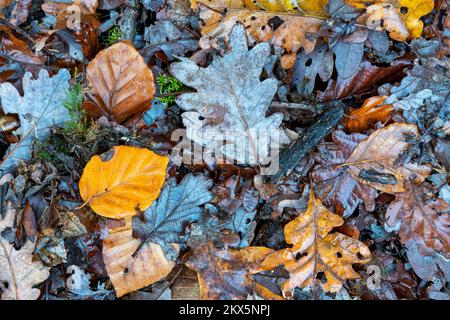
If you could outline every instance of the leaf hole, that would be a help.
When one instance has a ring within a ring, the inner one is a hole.
[[[407,14],[408,12],[408,8],[406,7],[401,7],[400,10],[401,14]]]
[[[303,253],[298,252],[295,257],[296,262],[297,261],[304,257],[308,255],[308,254],[307,252],[303,252]]]
[[[305,66],[308,67],[312,65],[312,59],[310,58],[306,61]]]
[[[339,252],[337,252],[336,255],[339,259],[340,258],[342,257],[342,254]]]

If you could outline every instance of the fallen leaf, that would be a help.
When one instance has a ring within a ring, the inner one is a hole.
[[[151,71],[144,62],[138,51],[128,42],[120,42],[102,51],[91,61],[87,67],[87,78],[92,89],[90,96],[97,106],[103,110],[106,114],[111,116],[119,123],[124,121],[149,109],[155,93],[155,89],[153,75]]]
[[[292,1],[283,1],[281,6],[279,2],[267,1],[260,1],[256,4],[246,0],[229,0],[225,1],[217,0],[209,1],[199,0],[192,2],[193,8],[200,8],[200,18],[203,22],[202,31],[203,36],[200,40],[200,47],[204,49],[212,47],[220,47],[220,42],[228,39],[235,24],[240,23],[245,26],[250,43],[268,41],[285,49],[285,54],[281,59],[281,65],[287,69],[293,67],[297,53],[302,47],[307,54],[313,51],[319,30],[325,20],[323,18],[295,15]],[[300,8],[304,4],[317,13],[312,7],[319,8],[328,1],[321,1],[311,2],[300,2],[296,8]],[[319,15],[326,14],[322,11]],[[270,8],[267,12],[265,8]]]
[[[181,62],[171,64],[171,73],[186,85],[197,89],[196,93],[181,94],[175,102],[184,110],[189,111],[182,114],[183,122],[187,129],[187,138],[213,151],[222,155],[228,160],[237,160],[239,164],[250,164],[255,165],[268,164],[270,160],[270,148],[274,154],[277,148],[290,141],[283,130],[279,127],[283,118],[282,114],[275,113],[266,118],[267,110],[277,89],[277,81],[272,78],[261,81],[259,79],[263,66],[270,53],[270,47],[268,43],[259,44],[249,51],[247,47],[247,41],[243,25],[236,25],[230,38],[231,51],[222,57],[216,57],[211,65],[206,68],[199,67],[192,61],[186,58],[181,58]],[[225,139],[227,144],[221,145]]]
[[[69,86],[70,73],[65,69],[61,69],[55,76],[51,77],[45,69],[41,69],[36,80],[32,80],[32,74],[27,72],[22,79],[24,95],[22,97],[15,87],[10,83],[2,83],[0,86],[0,95],[3,111],[8,114],[18,114],[20,119],[21,127],[15,132],[21,137],[19,142],[11,145],[7,151],[0,166],[0,172],[4,173],[14,170],[18,165],[20,160],[27,161],[31,159],[32,147],[35,140],[40,141],[47,139],[53,126],[61,126],[70,119],[68,110],[64,106]]]
[[[109,230],[109,235],[103,240],[103,256],[106,269],[116,292],[117,298],[126,294],[140,289],[158,281],[166,277],[175,265],[174,261],[167,260],[162,249],[158,244],[150,243],[144,243],[138,253],[137,248],[141,246],[141,241],[132,237],[132,227],[131,217],[125,218],[126,226],[114,228]],[[173,248],[178,251],[178,246]]]
[[[418,126],[401,123],[395,123],[378,130],[373,133],[365,140],[359,143],[344,165],[348,166],[348,172],[358,181],[371,187],[384,192],[393,193],[403,192],[405,189],[405,182],[414,176],[417,181],[422,181],[431,173],[431,168],[425,165],[420,165],[412,163],[397,163],[400,156],[408,149],[409,145],[408,140],[419,137]]]
[[[290,274],[290,278],[282,284],[282,290],[286,296],[290,296],[292,291],[296,287],[302,288],[313,285],[317,282],[319,273],[323,273],[327,280],[319,285],[327,292],[338,292],[346,280],[359,278],[358,273],[353,270],[352,265],[356,263],[364,264],[369,262],[371,258],[370,250],[364,243],[337,232],[330,233],[334,228],[343,224],[343,218],[331,212],[314,196],[315,192],[311,191],[307,210],[285,226],[285,241],[293,247],[280,250],[268,255],[259,266],[264,270],[271,270],[282,264]]]
[[[423,255],[432,255],[434,251],[446,253],[450,252],[450,217],[448,213],[450,206],[442,199],[433,199],[427,202],[423,201],[424,193],[423,187],[419,187],[410,182],[406,187],[404,192],[396,194],[396,198],[389,206],[386,212],[386,224],[391,228],[399,225],[399,233],[401,242],[405,244],[411,241],[415,242],[419,252]]]
[[[125,217],[132,216],[149,207],[158,196],[165,179],[168,158],[158,155],[153,152],[146,149],[126,146],[116,146],[107,153],[100,156],[95,156],[89,161],[84,170],[79,182],[80,193],[85,203],[90,205],[93,210],[98,214],[110,218],[119,219]]]
[[[385,96],[374,96],[366,100],[361,107],[351,112],[349,118],[350,118],[347,124],[347,128],[352,132],[363,132],[372,127],[378,122],[385,122],[390,116],[393,110],[393,106],[389,104],[384,104],[384,102],[387,97]]]
[[[204,245],[191,251],[184,259],[187,266],[197,272],[200,289],[200,298],[204,300],[245,300],[248,294],[253,294],[254,290],[259,295],[263,296],[270,299],[280,299],[281,297],[268,293],[268,289],[253,281],[250,274],[262,271],[258,264],[268,255],[274,250],[263,247],[249,247],[237,250],[227,248],[223,249],[217,249],[214,245],[212,240]]]
[[[169,260],[175,260],[177,257],[177,253],[173,248],[172,243],[182,244],[186,241],[186,237],[182,236],[184,228],[189,224],[200,219],[203,210],[200,206],[206,204],[214,198],[212,194],[209,190],[212,185],[212,181],[201,175],[195,176],[191,174],[185,176],[177,186],[175,177],[169,179],[166,184],[157,201],[143,213],[142,218],[137,216],[133,218],[133,234],[136,238],[141,240],[142,245],[148,242],[159,244]]]
[[[359,9],[366,9],[366,18],[368,27],[377,30],[384,30],[388,31],[391,38],[400,41],[405,41],[409,39],[420,37],[423,27],[423,23],[420,18],[430,13],[434,7],[434,0],[350,0],[346,0],[346,3]]]
[[[318,147],[318,153],[314,154],[314,158],[317,163],[312,172],[312,177],[315,184],[315,190],[318,196],[326,206],[334,206],[336,211],[346,217],[350,216],[353,213],[360,203],[364,203],[366,210],[371,211],[375,210],[375,199],[377,196],[377,191],[353,178],[345,166],[342,166],[347,160],[359,143],[368,137],[363,134],[354,133],[347,135],[343,130],[337,130],[332,134],[333,144],[329,143]]]
[[[2,293],[0,295],[2,300],[36,300],[40,295],[40,290],[32,287],[43,282],[50,276],[49,268],[44,266],[41,261],[32,261],[35,243],[29,240],[18,250],[10,243],[0,235],[0,289]],[[5,210],[6,214],[2,221],[0,219],[0,234],[7,228],[12,228],[16,211],[12,206],[11,202],[7,202]]]

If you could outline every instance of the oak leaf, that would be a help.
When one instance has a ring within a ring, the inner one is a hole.
[[[118,298],[126,294],[140,289],[158,281],[166,277],[175,265],[174,261],[167,260],[162,249],[158,244],[152,243],[145,243],[141,245],[141,241],[132,237],[132,227],[131,217],[125,218],[125,226],[109,229],[109,235],[103,240],[103,257],[106,269],[116,292]],[[178,246],[173,249],[178,251]],[[140,247],[140,251],[135,251]]]
[[[33,253],[35,246],[35,242],[27,240],[23,246],[19,249],[14,248],[14,244],[12,244],[0,235],[0,289],[2,293],[0,295],[2,300],[36,300],[40,295],[40,290],[32,287],[45,281],[50,275],[49,268],[44,266],[42,262],[38,261],[33,261]],[[0,234],[6,229],[13,227],[16,211],[12,206],[11,202],[7,201],[5,208],[5,217],[0,222]]]
[[[403,192],[405,189],[405,183],[410,177],[414,176],[418,182],[422,181],[431,173],[431,168],[425,165],[419,165],[411,162],[403,163],[399,160],[400,156],[409,148],[409,140],[419,137],[418,126],[401,123],[395,123],[376,131],[358,145],[346,161],[344,165],[348,166],[348,172],[357,180],[362,183],[384,192],[393,193]]]
[[[351,112],[349,122],[348,120],[347,127],[351,132],[363,132],[370,128],[374,126],[377,121],[385,122],[389,117],[393,110],[393,106],[389,104],[383,104],[387,96],[376,96],[367,99],[361,107]]]
[[[390,229],[399,225],[399,231],[400,239],[403,244],[414,241],[419,251],[423,255],[432,255],[434,251],[448,254],[450,251],[450,216],[448,213],[450,206],[444,200],[439,198],[428,201],[424,201],[424,194],[423,186],[416,186],[413,182],[406,185],[405,192],[396,194],[396,198],[389,206],[386,212],[386,223]]]
[[[303,287],[315,285],[319,273],[324,273],[326,281],[320,284],[325,291],[332,292],[338,292],[346,280],[359,278],[358,273],[353,270],[352,265],[356,263],[364,264],[370,261],[371,255],[369,248],[362,242],[337,232],[330,233],[334,228],[342,225],[344,221],[341,217],[329,211],[315,196],[313,191],[311,191],[307,210],[285,226],[285,240],[293,247],[280,250],[268,255],[261,263],[260,267],[265,270],[271,270],[282,264],[290,274],[290,278],[282,284],[282,289],[285,295],[290,296],[292,291],[296,287]]]
[[[205,204],[214,198],[213,194],[209,191],[212,185],[212,181],[201,175],[195,176],[191,174],[185,176],[177,186],[175,177],[170,178],[167,182],[157,201],[143,213],[142,217],[133,217],[133,235],[137,238],[141,240],[143,244],[148,242],[155,243],[161,246],[169,260],[175,260],[177,256],[176,252],[173,248],[172,243],[183,244],[186,240],[186,236],[181,235],[184,229],[188,224],[198,220],[201,216],[203,210],[200,206]]]
[[[263,247],[248,247],[237,250],[226,247],[222,249],[216,248],[212,240],[204,245],[189,252],[184,258],[186,265],[197,272],[200,289],[200,298],[206,300],[244,300],[254,291],[259,295],[269,299],[279,299],[282,298],[272,293],[266,288],[252,280],[251,274],[257,273],[262,271],[258,264],[268,255],[274,250]]]
[[[18,114],[21,126],[15,133],[21,136],[19,142],[11,145],[7,151],[0,166],[0,174],[13,170],[19,165],[19,161],[29,161],[31,158],[33,145],[34,141],[42,141],[47,139],[53,126],[61,126],[70,119],[68,109],[64,105],[69,87],[70,73],[65,69],[61,69],[55,76],[51,77],[45,69],[41,69],[36,80],[32,80],[32,74],[27,72],[22,79],[24,95],[22,97],[15,87],[10,83],[2,83],[0,86],[0,96],[3,110],[7,114]]]
[[[318,153],[314,154],[314,158],[317,163],[312,173],[312,177],[315,184],[315,188],[317,195],[323,202],[326,206],[334,206],[336,211],[346,217],[350,216],[361,202],[364,203],[366,210],[371,211],[375,210],[375,202],[374,200],[377,196],[377,191],[353,178],[345,166],[342,166],[360,142],[367,138],[365,134],[354,133],[347,135],[343,130],[336,130],[332,135],[333,142],[318,146]]]
[[[346,0],[346,3],[360,9],[366,9],[367,26],[376,30],[384,30],[388,31],[391,38],[400,41],[405,41],[409,39],[420,37],[423,27],[423,23],[420,18],[430,13],[434,7],[434,0],[350,0]]]
[[[104,115],[112,116],[118,122],[122,122],[149,109],[155,92],[154,80],[152,72],[147,66],[138,51],[129,43],[124,41],[103,50],[91,61],[87,67],[87,78],[92,89],[89,94],[91,98],[96,104]]]
[[[237,160],[240,164],[265,165],[271,160],[270,149],[274,154],[281,145],[289,143],[289,139],[285,133],[280,127],[283,117],[279,112],[265,117],[272,99],[277,89],[277,81],[272,77],[261,82],[259,78],[264,64],[270,53],[270,45],[266,43],[259,44],[249,51],[243,25],[236,25],[230,38],[231,51],[222,57],[216,57],[211,65],[206,68],[199,67],[192,61],[186,58],[181,58],[181,62],[171,64],[171,73],[186,85],[197,89],[196,93],[181,94],[175,102],[184,110],[189,111],[182,114],[183,120],[187,130],[187,137],[196,143],[203,146],[219,155],[225,156],[227,160]],[[224,146],[223,141],[227,142]]]
[[[296,54],[302,47],[306,53],[311,53],[314,49],[318,32],[324,21],[323,19],[306,16],[295,15],[289,7],[292,7],[292,1],[283,1],[281,6],[280,2],[266,1],[260,1],[256,3],[244,0],[229,0],[225,1],[219,0],[207,1],[203,0],[191,1],[194,8],[199,7],[200,11],[200,17],[203,22],[202,31],[203,36],[200,40],[200,47],[204,49],[211,47],[220,47],[221,41],[227,40],[235,24],[240,23],[244,25],[251,44],[257,42],[268,41],[275,45],[282,47],[286,51],[280,62],[283,67],[287,69],[294,66]],[[315,2],[319,8],[324,1]],[[298,8],[304,3],[309,3],[303,1],[299,4]],[[309,5],[314,6],[311,1]]]
[[[144,210],[149,207],[158,196],[165,179],[168,158],[158,155],[153,152],[146,149],[126,146],[117,146],[101,156],[96,155],[89,161],[84,170],[79,182],[80,193],[83,200],[98,214],[107,217],[117,219],[137,214],[140,210]]]

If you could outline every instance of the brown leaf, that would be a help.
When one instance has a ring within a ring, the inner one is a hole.
[[[236,23],[240,23],[244,25],[251,43],[258,42],[268,41],[285,49],[285,54],[281,59],[281,65],[286,69],[293,67],[297,52],[303,47],[306,53],[313,52],[319,30],[325,20],[321,19],[289,14],[289,10],[287,10],[276,3],[270,3],[263,1],[262,7],[249,1],[223,1],[217,0],[209,1],[199,0],[192,3],[199,3],[201,21],[203,22],[202,27],[202,33],[203,37],[200,40],[200,46],[204,49],[212,47],[220,47],[220,42],[227,39]],[[264,11],[264,5],[272,5],[269,11]],[[204,1],[205,5],[201,5]]]
[[[122,122],[150,108],[155,91],[153,75],[136,49],[128,42],[120,42],[100,52],[95,59],[90,62],[87,68],[87,78],[93,91],[90,95],[93,101],[101,108],[118,122]]]
[[[153,243],[145,243],[138,252],[137,256],[133,255],[140,245],[140,241],[132,237],[131,218],[125,218],[126,226],[109,229],[109,234],[103,243],[103,256],[106,269],[117,294],[117,298],[126,294],[140,289],[158,281],[166,277],[175,265],[175,261],[170,261],[166,259],[160,246]]]
[[[364,103],[361,108],[354,110],[350,115],[350,119],[347,124],[347,128],[352,132],[363,132],[368,129],[373,127],[375,123],[379,121],[384,122],[388,119],[393,110],[393,106],[389,104],[387,105],[383,103],[386,98],[385,96],[375,96],[367,99]]]
[[[334,206],[337,213],[344,215],[344,217],[351,215],[360,203],[364,203],[365,207],[368,211],[373,211],[375,207],[376,190],[354,179],[349,173],[346,167],[340,166],[345,163],[353,151],[360,142],[367,138],[366,135],[355,133],[348,135],[343,130],[336,130],[332,135],[333,143],[327,143],[319,147],[319,152],[314,155],[317,164],[314,169],[312,175],[317,195],[323,202],[326,206]]]
[[[403,123],[395,123],[376,131],[358,145],[347,160],[345,165],[348,166],[348,171],[354,178],[360,182],[383,192],[394,193],[403,192],[405,189],[404,185],[407,180],[414,176],[417,181],[422,181],[431,173],[431,168],[424,165],[419,165],[412,163],[397,163],[399,158],[409,147],[408,141],[412,139],[417,138],[419,134],[417,126]]]
[[[389,80],[399,80],[405,75],[402,71],[404,68],[411,65],[411,59],[403,58],[396,61],[389,66],[385,67],[380,67],[373,65],[369,61],[364,61],[360,66],[359,71],[352,76],[346,79],[339,77],[337,81],[333,80],[329,81],[327,88],[324,92],[318,92],[318,98],[324,102],[336,99],[344,98],[348,96],[362,93],[369,90],[372,90],[375,85],[386,82]]]
[[[450,215],[447,213],[450,207],[443,199],[433,199],[428,202],[424,201],[424,191],[423,186],[417,186],[413,183],[409,183],[405,185],[405,192],[397,194],[395,200],[391,203],[386,212],[386,225],[393,227],[399,224],[400,228],[399,233],[401,242],[405,244],[410,241],[414,241],[422,255],[432,255],[434,251],[442,252],[447,255],[450,251]]]
[[[2,49],[2,53],[8,57],[20,63],[29,64],[35,64],[39,65],[44,63],[44,58],[38,55],[33,53],[27,43],[14,35],[13,31],[9,27],[5,26],[0,26],[0,45]]]
[[[228,248],[220,249],[216,248],[212,240],[193,250],[184,258],[187,266],[197,272],[200,289],[200,295],[201,299],[209,300],[226,299],[224,300],[238,299],[242,300],[246,299],[248,294],[252,294],[254,289],[259,294],[272,299],[281,298],[278,296],[269,294],[267,289],[256,283],[251,279],[251,274],[260,272],[259,263],[269,254],[274,250],[263,247],[248,247],[238,250]]]
[[[307,210],[285,226],[285,241],[293,247],[280,250],[268,255],[260,265],[263,270],[271,270],[282,264],[290,274],[290,279],[282,284],[282,290],[286,296],[290,296],[292,291],[296,287],[303,287],[314,285],[319,274],[324,273],[327,282],[320,284],[325,291],[334,292],[339,291],[346,280],[359,278],[358,274],[353,270],[352,265],[356,263],[364,264],[370,261],[371,256],[370,251],[364,243],[337,232],[330,233],[334,228],[343,224],[343,219],[339,216],[330,212],[315,196],[312,190]]]
[[[27,21],[31,6],[33,2],[32,0],[22,0],[20,1],[15,1],[12,11],[10,21],[12,24],[17,26],[22,24]]]

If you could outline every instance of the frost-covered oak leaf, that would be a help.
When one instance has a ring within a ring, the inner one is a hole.
[[[186,85],[195,88],[197,92],[180,95],[177,100],[177,104],[186,112],[182,115],[189,139],[220,155],[225,156],[227,160],[235,160],[240,164],[248,164],[253,165],[267,164],[270,160],[269,154],[275,152],[281,145],[289,143],[289,139],[280,127],[283,118],[282,114],[276,113],[266,117],[266,113],[273,97],[277,90],[277,80],[273,78],[260,81],[260,76],[265,63],[270,54],[270,43],[260,43],[249,51],[244,26],[237,24],[230,37],[231,51],[222,57],[216,57],[212,63],[206,68],[199,67],[192,61],[186,58],[181,58],[181,62],[171,64],[171,73]]]

